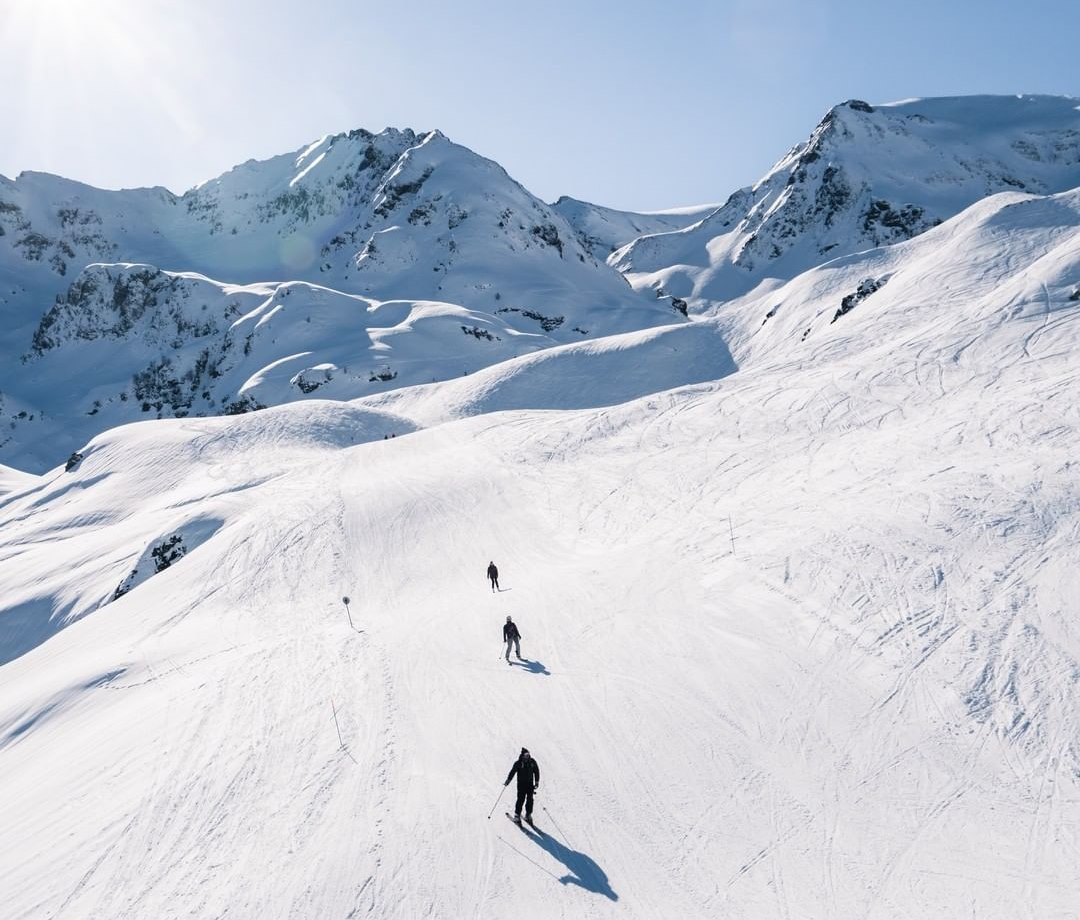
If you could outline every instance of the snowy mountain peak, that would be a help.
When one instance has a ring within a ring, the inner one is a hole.
[[[1038,96],[1003,97],[981,96],[911,100],[879,106],[853,99],[831,108],[806,141],[796,146],[753,186],[735,193],[726,204],[690,232],[646,237],[613,254],[612,263],[632,276],[636,286],[664,286],[707,312],[717,303],[746,292],[766,278],[788,278],[829,258],[908,239],[951,217],[985,196],[1009,189],[1044,195],[1080,185],[1080,112],[1075,98]]]

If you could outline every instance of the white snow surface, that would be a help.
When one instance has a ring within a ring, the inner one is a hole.
[[[646,343],[688,351],[705,375],[705,341],[726,340],[723,318],[555,347],[464,377],[342,402],[314,399],[233,417],[149,420],[95,436],[69,470],[0,479],[0,864],[5,918],[654,917],[1075,918],[1080,838],[1080,630],[1080,476],[1076,475],[1080,421],[1080,193],[991,197],[911,242],[845,257],[731,304],[732,352],[709,379],[642,396],[632,385]],[[502,781],[523,744],[542,769],[535,834],[507,822]],[[508,614],[520,625],[525,662],[505,664],[499,633]],[[491,593],[483,574],[490,558],[500,566],[501,592]],[[181,542],[185,552],[158,572],[153,562]]]
[[[31,475],[4,465],[0,465],[0,494],[12,491],[18,488],[29,486],[35,481],[35,477]]]

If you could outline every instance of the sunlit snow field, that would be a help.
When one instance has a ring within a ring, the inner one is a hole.
[[[0,474],[0,870],[5,918],[428,917],[1076,918],[1080,851],[1080,633],[1080,477],[1077,473],[1080,201],[1075,193],[1048,198],[999,196],[909,243],[844,259],[731,308],[749,334],[732,336],[736,373],[606,406],[641,350],[597,347],[606,371],[596,383],[562,371],[583,359],[571,346],[463,378],[350,402],[300,402],[238,417],[153,421],[111,430],[93,440],[70,472]],[[534,833],[509,824],[501,785],[521,745],[531,749],[542,770]],[[147,563],[150,549],[180,533],[189,552],[157,575]],[[499,635],[508,613],[520,625],[524,662],[506,666]],[[832,324],[838,302],[868,276],[888,282]],[[502,591],[492,593],[483,574],[490,558],[500,566]],[[112,600],[135,569],[134,588]]]

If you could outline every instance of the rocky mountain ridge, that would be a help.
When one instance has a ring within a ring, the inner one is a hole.
[[[1040,96],[919,99],[877,107],[855,99],[832,108],[805,142],[794,146],[757,184],[734,192],[722,207],[687,229],[643,237],[619,249],[609,260],[639,288],[663,289],[689,301],[691,311],[710,314],[723,310],[723,304],[763,284],[789,279],[832,258],[913,238],[987,196],[1008,190],[1050,195],[1080,186],[1080,112],[1077,98]]]

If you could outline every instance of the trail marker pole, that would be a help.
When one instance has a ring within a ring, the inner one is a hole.
[[[729,516],[728,520],[729,524],[729,530],[732,552],[733,558],[735,555],[735,540],[733,530],[733,526],[731,517]]]
[[[347,595],[342,598],[343,603],[345,606],[349,623],[351,628],[355,629],[351,616],[351,612],[349,607],[350,599]]]

